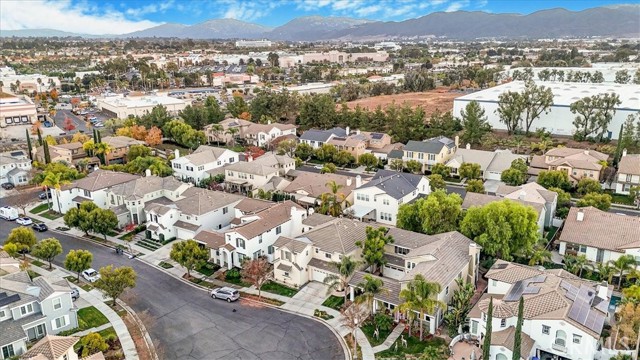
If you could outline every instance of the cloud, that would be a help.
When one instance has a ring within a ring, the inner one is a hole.
[[[159,23],[147,20],[129,20],[126,15],[120,11],[114,10],[111,6],[99,8],[95,5],[83,2],[73,4],[70,0],[56,0],[52,1],[42,0],[32,1],[0,1],[0,22],[2,30],[39,29],[54,29],[77,33],[94,34],[124,34],[159,25]]]
[[[455,1],[448,5],[448,6],[445,10],[445,12],[454,12],[460,10],[465,7],[468,6],[469,2],[467,1]]]
[[[138,18],[148,14],[159,13],[163,13],[174,6],[174,2],[172,0],[166,1],[158,4],[158,3],[151,4],[138,8],[129,8],[126,10],[126,14]]]
[[[221,15],[225,18],[247,21],[251,21],[266,17],[276,8],[282,5],[282,3],[276,2],[272,2],[254,1],[248,2],[229,0],[224,0],[219,2]]]

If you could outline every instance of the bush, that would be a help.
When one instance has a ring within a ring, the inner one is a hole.
[[[229,269],[231,270],[226,271],[225,275],[225,279],[228,280],[238,280],[242,278],[241,273],[239,269],[234,267],[235,268]]]

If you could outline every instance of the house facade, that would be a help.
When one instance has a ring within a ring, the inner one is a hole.
[[[0,184],[9,183],[13,184],[15,186],[27,185],[31,179],[30,173],[32,166],[28,155],[23,151],[12,151],[8,152],[0,153]]]
[[[179,151],[175,150],[175,157],[171,162],[171,166],[174,172],[175,177],[183,181],[198,184],[203,180],[210,177],[208,171],[219,168],[235,163],[239,162],[239,153],[223,148],[214,147],[205,145],[201,145],[191,154],[184,156],[180,156]]]
[[[324,144],[328,144],[333,138],[337,137],[342,138],[346,138],[349,132],[345,129],[336,127],[331,129],[325,130],[311,129],[306,131],[301,135],[299,139],[300,143],[304,143],[309,145],[313,148],[316,149],[320,147]]]
[[[556,192],[550,191],[534,182],[516,186],[500,185],[496,190],[496,195],[500,197],[517,201],[533,206],[538,212],[540,214],[544,213],[542,226],[547,227],[553,226],[553,220],[555,217],[557,206],[557,200],[558,196]]]
[[[260,124],[252,123],[246,130],[244,136],[246,143],[254,146],[263,147],[268,147],[272,142],[274,140],[282,136],[292,135],[295,136],[297,128],[294,124],[289,124],[271,123],[270,120],[268,124]]]
[[[616,193],[628,195],[630,193],[630,189],[635,186],[640,186],[640,154],[627,154],[626,148],[618,164],[618,171],[616,175]]]
[[[146,145],[145,141],[141,141],[125,136],[106,136],[108,137],[101,138],[101,142],[107,144],[111,147],[111,151],[106,155],[106,159],[108,163],[122,163],[126,162],[126,158],[128,153],[131,146],[136,145]]]
[[[494,180],[501,181],[502,172],[510,168],[512,162],[517,159],[521,159],[527,162],[527,156],[514,154],[507,150],[486,151],[480,150],[475,150],[470,148],[468,143],[466,148],[458,148],[451,159],[445,165],[450,168],[452,176],[459,176],[459,169],[462,164],[467,163],[479,164],[481,171],[481,176],[483,180]]]
[[[356,218],[365,221],[373,221],[389,225],[396,225],[398,210],[400,205],[407,203],[422,195],[427,195],[431,192],[428,179],[424,176],[405,173],[400,173],[388,170],[379,170],[376,174],[369,182],[358,187],[353,190],[353,205],[347,209]]]
[[[448,138],[443,136],[433,138],[422,141],[410,141],[404,146],[402,160],[406,163],[407,161],[414,160],[420,162],[422,165],[422,171],[430,171],[433,166],[438,163],[445,164],[453,157],[458,148],[458,137],[454,140]]]
[[[532,175],[537,175],[543,170],[559,170],[567,173],[570,181],[575,185],[581,178],[591,178],[599,181],[602,175],[603,166],[602,163],[607,161],[609,155],[592,150],[577,149],[573,148],[560,147],[549,150],[542,156],[533,156],[528,173]]]
[[[360,175],[354,177],[336,174],[324,174],[300,171],[295,177],[284,189],[283,192],[293,196],[298,203],[307,206],[312,206],[319,205],[323,194],[331,191],[328,184],[335,182],[340,188],[337,194],[342,194],[344,198],[349,204],[353,204],[353,190],[362,185],[362,179]]]
[[[253,160],[234,163],[225,167],[225,182],[229,190],[239,192],[244,194],[251,193],[259,189],[264,187],[275,177],[281,177],[291,170],[295,170],[295,159],[285,155],[279,155],[269,152]]]

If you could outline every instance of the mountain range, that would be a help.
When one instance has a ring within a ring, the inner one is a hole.
[[[214,19],[192,25],[169,23],[124,35],[95,35],[75,34],[57,30],[41,29],[2,31],[0,36],[5,37],[49,37],[56,36],[60,37],[75,36],[81,37],[148,38],[235,39],[263,39],[293,41],[341,40],[343,41],[362,40],[405,39],[434,36],[455,39],[499,38],[549,38],[603,36],[628,37],[640,37],[640,5],[619,5],[613,6],[592,8],[580,11],[571,11],[560,8],[539,11],[526,15],[510,13],[497,14],[478,11],[435,12],[418,18],[395,22],[386,22],[338,17],[308,16],[294,19],[283,25],[274,28],[233,19]]]

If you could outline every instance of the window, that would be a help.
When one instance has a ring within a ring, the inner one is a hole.
[[[550,334],[550,327],[546,325],[542,325],[542,333],[547,335]]]
[[[253,259],[258,259],[256,258],[260,257],[261,253],[261,250],[257,250],[259,251],[255,251],[253,254]]]
[[[274,253],[274,247],[272,246],[268,246],[268,254],[270,255]]]
[[[217,162],[218,167],[219,166],[223,163],[219,160]]]
[[[6,315],[5,311],[4,310],[0,310],[0,318],[4,318]]]
[[[579,252],[584,253],[588,252],[587,251],[587,247],[584,245],[580,245],[579,250]]]
[[[496,280],[492,280],[492,286],[497,286],[498,282]]]
[[[229,210],[228,211],[228,207],[224,207],[223,210],[223,214],[227,214]]]
[[[627,175],[626,176],[626,182],[631,182],[632,178],[632,176],[633,175],[629,174]]]
[[[566,346],[566,333],[562,330],[558,330],[556,333],[555,345],[556,345],[564,347]]]
[[[53,309],[55,310],[59,310],[58,309],[62,308],[61,299],[62,298],[56,298],[52,300],[53,305]]]
[[[445,295],[448,295],[449,293],[449,289],[448,285],[445,289]]]
[[[414,153],[412,151],[408,151],[410,152],[407,152],[407,156],[408,158],[412,158],[414,157]]]
[[[245,249],[245,243],[244,239],[238,238],[236,238],[236,247],[239,248]]]
[[[502,318],[504,319],[501,319],[501,328],[507,327],[506,326],[506,319]]]
[[[237,254],[238,258],[238,262],[241,263],[244,261],[245,255],[243,254],[239,253]]]
[[[380,212],[380,218],[381,220],[392,221],[392,215],[390,213]]]
[[[418,158],[419,160],[423,160],[424,158],[424,153],[418,153]]]
[[[84,196],[90,198],[91,196],[91,195],[90,191],[87,190],[83,190],[83,192]]]
[[[181,169],[181,164],[174,163],[173,166],[175,169]]]
[[[280,234],[282,232],[281,227],[280,225],[276,227],[276,235]]]
[[[383,205],[388,205],[390,204],[389,199],[383,198]]]
[[[52,321],[53,327],[55,329],[61,328],[67,325],[67,321],[65,316],[61,316],[63,317],[56,318],[56,319]]]
[[[477,334],[478,326],[478,322],[474,320],[473,320],[471,324],[471,333],[476,334]]]
[[[204,166],[199,166],[198,169],[200,171],[204,170]]]
[[[16,355],[12,344],[2,347],[2,350],[3,358],[7,359]]]
[[[289,272],[284,272],[284,277],[289,277]]]
[[[433,161],[435,161],[436,157],[436,155],[434,154],[428,154],[428,160]]]
[[[260,234],[258,238],[259,244],[261,244],[263,239],[262,238],[262,234]]]
[[[186,166],[186,170],[189,171],[193,171],[193,167],[191,166]]]
[[[394,247],[394,251],[396,254],[407,255],[409,253],[409,249],[403,247],[395,246]]]
[[[330,259],[332,257],[330,253],[325,253],[325,257]]]
[[[25,305],[20,308],[21,314],[22,315],[24,315],[32,313],[34,311],[33,308],[33,304],[31,303]]]
[[[482,313],[482,320],[486,322],[487,318],[487,317],[486,313]]]
[[[582,337],[581,335],[573,334],[573,343],[576,344],[580,344],[581,342],[581,337]]]

